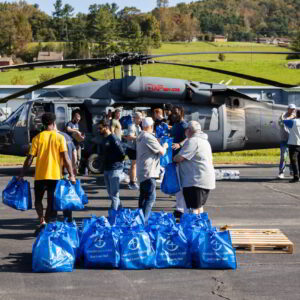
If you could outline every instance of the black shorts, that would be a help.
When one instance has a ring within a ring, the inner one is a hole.
[[[40,202],[42,202],[43,197],[46,190],[47,190],[48,196],[51,200],[55,197],[54,196],[56,185],[58,181],[59,180],[36,180],[34,183],[35,197],[35,201]]]
[[[130,149],[132,148],[127,148],[126,151],[126,153],[129,159],[132,160],[136,160],[136,150]]]
[[[209,193],[210,190],[198,187],[192,186],[194,187],[183,187],[183,193],[185,201],[187,208],[197,209],[205,205],[206,202],[208,197]]]

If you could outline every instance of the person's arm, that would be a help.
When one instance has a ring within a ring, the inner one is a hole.
[[[72,152],[72,163],[73,173],[76,177],[77,170],[76,168],[77,162],[77,151],[75,147]]]
[[[184,144],[187,139],[185,139],[179,143],[173,143],[172,145],[172,149],[175,150],[179,149],[179,148],[183,147]]]
[[[32,155],[28,155],[25,160],[19,176],[20,179],[24,177],[24,175],[29,168],[32,164],[34,157]]]
[[[160,144],[157,139],[153,136],[148,140],[147,144],[148,148],[155,153],[159,153],[161,155],[165,155],[166,151],[167,147],[168,149],[168,145],[166,142],[162,147]]]
[[[196,143],[194,143],[189,139],[187,139],[179,153],[173,157],[173,161],[180,163],[184,161],[185,160],[191,160],[194,156],[196,152],[198,147]]]
[[[73,172],[71,161],[68,156],[68,155],[67,151],[63,152],[62,151],[62,156],[64,161],[64,165],[66,168],[68,172],[70,177],[69,178],[69,179],[74,185],[76,182],[76,180],[74,175]]]
[[[179,163],[185,160],[186,159],[182,156],[178,154],[174,156],[173,161],[177,163]]]
[[[72,128],[69,126],[67,126],[66,131],[70,133],[77,133],[81,134],[80,131],[74,128]]]

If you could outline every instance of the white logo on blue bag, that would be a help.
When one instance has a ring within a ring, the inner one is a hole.
[[[94,244],[96,248],[102,248],[106,245],[105,241],[99,238],[95,240],[95,244]]]
[[[136,237],[132,239],[128,244],[128,248],[131,250],[135,250],[139,248],[140,247],[138,237],[137,239]]]
[[[216,240],[218,239],[212,238],[211,241],[211,245],[213,250],[215,251],[219,251],[222,247],[222,243],[220,243]]]
[[[171,241],[170,240],[165,243],[165,244],[168,251],[172,252],[176,251],[179,247],[179,246],[175,244]]]

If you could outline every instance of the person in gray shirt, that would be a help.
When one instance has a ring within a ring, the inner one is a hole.
[[[181,184],[183,189],[183,193],[187,208],[188,210],[192,209],[194,213],[198,214],[203,212],[203,207],[207,200],[210,190],[215,188],[215,173],[213,165],[211,147],[206,134],[201,131],[201,125],[196,121],[190,121],[187,128],[185,130],[185,134],[188,138],[178,154],[174,157],[174,161],[179,164],[179,171]]]
[[[153,134],[153,125],[154,123],[152,117],[146,117],[142,123],[143,130],[138,137],[136,141],[137,147],[137,178],[140,184],[139,208],[142,208],[145,218],[145,222],[147,223],[153,205],[156,199],[156,180],[159,176],[160,170],[160,155],[164,155],[169,144],[164,144],[162,147]]]

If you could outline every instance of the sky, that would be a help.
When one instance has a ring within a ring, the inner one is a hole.
[[[102,1],[92,0],[73,0],[65,1],[67,0],[62,0],[63,5],[70,4],[75,10],[75,14],[79,12],[86,13],[88,12],[88,9],[91,4],[95,4],[116,3],[121,10],[126,6],[133,6],[139,9],[143,12],[148,12],[152,10],[156,7],[156,0],[106,0]],[[52,15],[54,8],[53,4],[55,3],[55,0],[25,0],[29,4],[38,4],[41,10],[45,12],[49,15]],[[169,0],[169,6],[175,6],[179,3],[184,2],[189,3],[193,1],[181,0]],[[15,1],[5,1],[8,2],[17,2]]]

